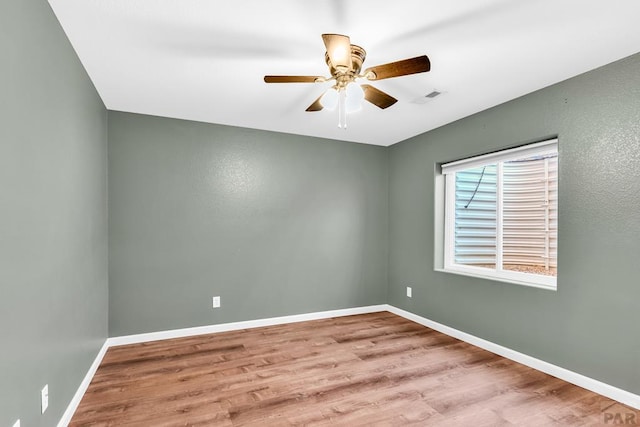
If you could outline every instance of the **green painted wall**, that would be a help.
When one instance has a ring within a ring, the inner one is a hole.
[[[36,0],[3,0],[0,4],[0,339],[0,426],[10,426],[20,417],[23,426],[52,426],[58,422],[107,335],[107,181],[106,110],[46,1]],[[44,415],[40,414],[40,390],[47,382],[50,390],[50,407]]]
[[[385,303],[387,290],[388,194],[388,150],[380,147],[109,111],[109,174],[110,334],[114,336]],[[222,308],[213,310],[211,305],[214,294],[222,297]]]
[[[640,393],[640,335],[638,331],[638,304],[640,300],[640,104],[640,54],[633,56],[392,146],[390,150],[390,228],[389,303],[436,321],[635,393]],[[558,292],[548,291],[434,271],[434,164],[454,160],[519,144],[540,140],[555,135],[559,137],[559,250]],[[413,299],[404,297],[407,285],[413,286]]]

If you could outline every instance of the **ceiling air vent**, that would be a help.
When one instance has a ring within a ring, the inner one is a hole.
[[[417,98],[411,101],[412,103],[419,104],[424,104],[443,94],[444,92],[436,90],[434,90],[425,95]]]

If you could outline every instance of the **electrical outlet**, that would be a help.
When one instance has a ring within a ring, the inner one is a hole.
[[[213,299],[212,304],[213,308],[219,308],[221,305],[221,300],[220,296],[214,296]]]
[[[412,298],[412,289],[411,287],[407,287],[406,290],[406,296],[410,298]]]
[[[49,399],[49,395],[48,384],[44,386],[44,387],[41,391],[41,412],[43,415],[48,407]]]
[[[13,425],[12,427],[20,427],[21,423],[20,424],[20,419],[18,419]]]

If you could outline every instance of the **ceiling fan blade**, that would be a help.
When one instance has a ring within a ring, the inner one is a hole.
[[[372,67],[365,70],[364,75],[370,80],[378,80],[430,71],[430,59],[425,55],[417,57]]]
[[[266,83],[313,83],[317,81],[322,81],[324,78],[320,76],[292,76],[272,75],[263,76]]]
[[[320,101],[324,94],[324,93],[318,97],[305,111],[310,112],[321,111],[323,108],[323,106]]]
[[[366,84],[362,84],[361,86],[364,92],[365,99],[380,108],[385,109],[391,106],[397,102],[397,99],[381,91],[370,85]]]
[[[350,39],[348,36],[336,34],[322,34],[323,41],[325,45],[327,53],[332,64],[337,69],[350,69],[352,61],[351,58],[351,46]]]

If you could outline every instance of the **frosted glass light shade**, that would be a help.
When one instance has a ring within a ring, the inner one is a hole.
[[[346,88],[346,112],[350,113],[358,111],[362,109],[362,102],[364,99],[364,92],[360,85],[354,83],[350,83]]]
[[[325,93],[320,100],[320,102],[325,109],[330,110],[334,110],[338,103],[338,93],[335,88],[329,88]]]

